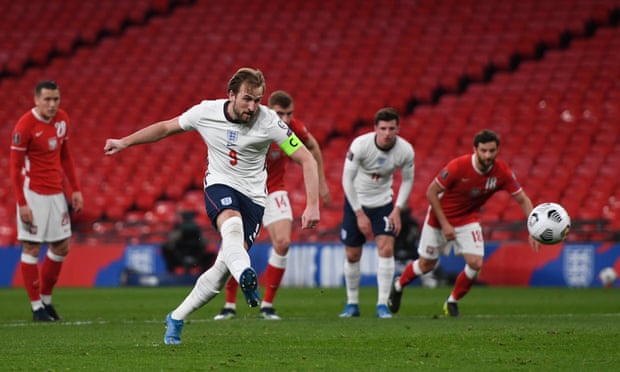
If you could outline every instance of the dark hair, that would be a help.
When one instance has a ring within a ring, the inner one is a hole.
[[[258,88],[262,87],[264,92],[266,89],[266,85],[264,77],[260,70],[245,67],[239,69],[233,76],[230,80],[228,84],[228,92],[232,91],[236,95],[239,91],[242,84],[243,84],[245,81],[250,89]]]
[[[282,107],[283,108],[288,108],[293,102],[293,98],[286,92],[282,90],[277,90],[279,91],[275,91],[270,95],[268,103],[269,107],[278,106]]]
[[[478,144],[483,143],[495,142],[499,148],[500,142],[500,140],[498,135],[494,132],[490,130],[486,129],[484,129],[476,134],[474,138],[474,147],[477,148]]]
[[[376,112],[374,121],[375,125],[380,121],[390,121],[395,120],[397,125],[399,125],[399,115],[395,108],[387,107],[381,109]]]
[[[43,89],[55,90],[59,90],[57,83],[51,80],[45,80],[37,83],[35,87],[35,95],[38,96],[40,95]]]

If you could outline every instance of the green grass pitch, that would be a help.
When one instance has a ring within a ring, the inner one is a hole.
[[[32,323],[27,297],[23,289],[0,289],[0,371],[194,371],[235,370],[288,371],[394,371],[402,370],[505,371],[616,371],[620,365],[620,294],[617,288],[603,289],[476,287],[460,302],[461,318],[449,318],[441,315],[442,304],[451,288],[432,289],[412,287],[405,289],[401,310],[392,320],[375,319],[376,288],[362,288],[360,296],[362,317],[352,319],[338,319],[344,304],[345,289],[281,288],[275,308],[284,319],[280,321],[259,320],[257,308],[249,309],[238,301],[238,319],[219,322],[212,320],[223,304],[223,293],[189,317],[183,333],[183,344],[178,346],[163,345],[164,316],[183,299],[190,288],[168,287],[164,288],[58,288],[54,294],[55,304],[64,321],[52,324]]]

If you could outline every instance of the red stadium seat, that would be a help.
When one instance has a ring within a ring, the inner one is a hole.
[[[453,2],[378,2],[316,4],[307,2],[277,0],[261,5],[270,10],[241,16],[248,4],[160,0],[133,0],[112,3],[71,0],[60,3],[34,0],[26,2],[8,2],[3,12],[0,70],[14,79],[2,79],[2,116],[13,122],[30,104],[31,83],[43,76],[53,76],[63,87],[63,101],[74,121],[77,165],[83,177],[86,204],[92,206],[92,215],[121,221],[132,208],[156,215],[160,197],[177,206],[188,199],[188,190],[201,187],[206,152],[200,139],[186,134],[156,145],[131,148],[117,158],[100,156],[104,138],[121,136],[157,120],[173,117],[203,98],[222,97],[230,71],[246,64],[261,68],[267,77],[269,90],[288,89],[296,99],[296,115],[306,122],[323,149],[327,176],[338,208],[343,201],[340,184],[343,159],[353,136],[373,128],[356,127],[358,119],[370,123],[377,108],[389,105],[403,110],[402,134],[416,147],[416,180],[411,203],[420,215],[427,208],[423,190],[449,158],[471,150],[471,135],[485,126],[498,131],[503,137],[501,150],[532,197],[555,198],[567,204],[594,189],[610,192],[606,184],[617,188],[618,126],[620,91],[617,87],[619,32],[610,22],[610,12],[618,7],[617,0],[579,1],[484,1],[468,3],[468,12],[456,11]],[[64,26],[59,29],[37,21],[44,15]],[[591,21],[600,26],[593,35],[587,34],[584,25]],[[565,48],[560,44],[566,31],[576,36]],[[535,59],[539,42],[547,45],[543,59]],[[0,127],[5,139],[10,137],[11,124]],[[275,13],[283,18],[296,20],[282,25]],[[27,65],[29,60],[42,65],[38,70]],[[528,60],[516,65],[515,53]],[[413,115],[404,109],[415,100]],[[49,61],[55,50],[65,56]],[[455,95],[440,90],[456,91],[467,88]],[[390,19],[392,27],[385,27],[384,19]],[[198,195],[191,203],[203,204]],[[575,176],[589,181],[572,181]]]

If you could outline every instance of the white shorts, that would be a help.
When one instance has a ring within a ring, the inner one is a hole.
[[[455,227],[456,239],[451,241],[447,241],[445,236],[440,228],[435,228],[431,226],[425,220],[421,235],[418,250],[418,254],[425,259],[438,259],[440,254],[449,255],[453,248],[455,255],[469,254],[484,257],[484,242],[481,225],[476,222],[457,227]]]
[[[276,191],[268,194],[263,218],[263,224],[265,227],[277,221],[286,219],[292,221],[293,219],[292,208],[286,191]]]
[[[19,207],[17,207],[17,228],[18,232],[17,236],[18,240],[42,243],[47,242],[54,242],[63,240],[71,236],[71,226],[67,203],[64,194],[42,195],[30,190],[24,190],[26,199],[33,213],[33,225],[27,225],[22,222],[19,215]]]

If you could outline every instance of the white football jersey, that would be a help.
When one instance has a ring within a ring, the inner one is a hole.
[[[343,174],[354,175],[353,184],[356,194],[356,200],[364,207],[377,207],[385,205],[391,201],[393,197],[392,185],[394,172],[400,167],[403,180],[408,180],[408,190],[400,190],[399,199],[397,205],[402,208],[408,198],[412,183],[414,170],[414,153],[413,146],[401,137],[398,137],[393,147],[386,151],[377,147],[375,143],[375,132],[371,132],[359,136],[353,140],[346,157]],[[347,194],[347,199],[353,199]]]
[[[281,144],[289,138],[290,132],[287,125],[282,123],[276,113],[263,105],[259,105],[259,114],[249,124],[234,123],[228,120],[225,113],[227,98],[216,100],[205,100],[180,115],[179,120],[180,126],[185,130],[197,130],[202,137],[208,148],[208,164],[205,176],[205,186],[216,184],[224,184],[233,188],[249,197],[257,204],[264,206],[266,197],[266,155],[271,143],[275,142]]]

